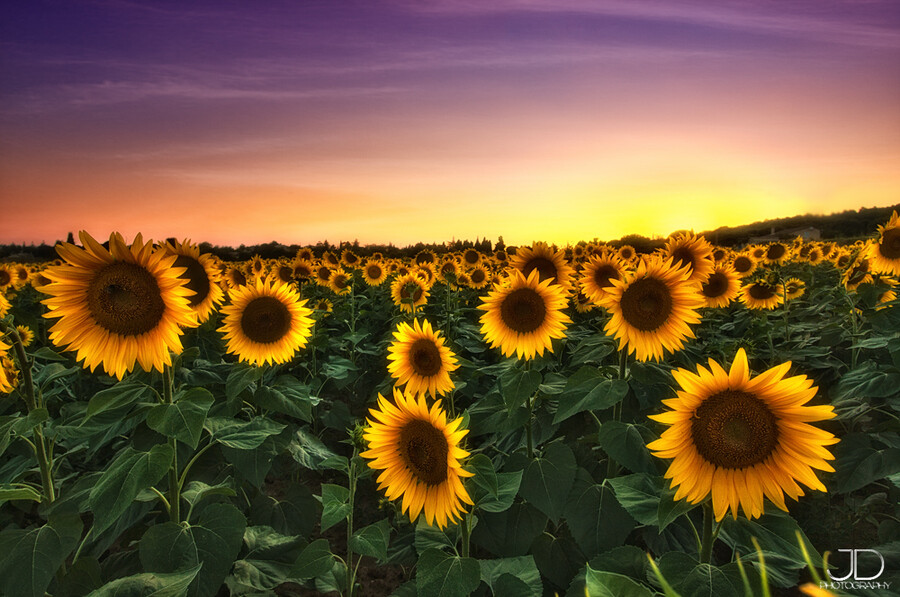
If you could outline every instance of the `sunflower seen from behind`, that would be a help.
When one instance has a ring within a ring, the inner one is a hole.
[[[565,337],[567,325],[572,320],[562,311],[568,304],[566,295],[562,287],[554,283],[549,278],[541,280],[537,268],[526,277],[518,270],[512,270],[509,281],[488,294],[477,308],[484,311],[480,318],[482,335],[492,348],[499,347],[503,355],[508,357],[514,354],[519,358],[532,359],[543,354],[546,349],[552,351],[552,339]]]
[[[450,373],[458,368],[456,356],[445,344],[440,332],[432,329],[431,324],[425,319],[421,324],[415,319],[412,326],[404,322],[398,323],[398,328],[394,333],[395,340],[388,349],[388,370],[398,386],[406,385],[406,392],[414,394],[426,393],[433,397],[445,395],[455,387],[450,377]]]
[[[416,396],[394,388],[392,402],[379,394],[377,408],[371,408],[363,436],[369,447],[359,455],[368,460],[369,468],[380,472],[377,477],[378,488],[392,501],[401,500],[402,510],[414,523],[423,512],[428,524],[442,529],[460,519],[465,510],[464,504],[474,505],[461,479],[474,475],[462,468],[462,461],[470,454],[459,446],[468,430],[461,428],[462,416],[449,423],[438,399],[429,409],[424,394]]]
[[[739,348],[729,372],[709,358],[709,369],[698,365],[697,374],[681,368],[672,372],[680,387],[675,398],[662,401],[670,410],[649,418],[668,426],[659,439],[647,445],[655,456],[673,460],[665,475],[677,489],[675,499],[685,499],[696,504],[711,496],[715,518],[720,521],[729,510],[736,519],[740,508],[749,520],[764,514],[764,496],[780,509],[786,511],[785,495],[796,500],[805,493],[797,482],[815,490],[826,491],[813,469],[834,472],[828,461],[835,457],[824,447],[838,442],[834,435],[809,424],[836,417],[832,405],[805,406],[818,392],[812,380],[804,375],[785,377],[792,365],[788,361],[751,378],[746,352]]]
[[[689,325],[700,323],[700,316],[697,311],[704,303],[699,292],[699,285],[689,281],[687,267],[675,268],[671,259],[654,256],[639,262],[637,269],[623,280],[614,280],[601,303],[611,315],[604,328],[605,333],[619,341],[619,350],[634,353],[638,361],[661,360],[666,351],[674,353],[682,348],[686,338],[693,338],[694,334]]]
[[[412,273],[398,276],[391,284],[391,294],[394,304],[400,307],[401,311],[408,312],[414,312],[425,305],[429,296],[429,291],[426,282],[418,276]]]
[[[79,235],[84,248],[68,243],[61,243],[55,248],[66,264],[46,268],[43,273],[51,282],[42,289],[49,297],[41,302],[49,308],[44,317],[57,320],[50,329],[49,339],[57,346],[76,352],[76,360],[83,360],[83,366],[93,371],[100,365],[109,374],[121,379],[138,364],[146,371],[154,370],[163,371],[164,366],[171,365],[170,351],[180,355],[182,329],[197,326],[197,319],[188,301],[195,293],[186,287],[181,276],[185,269],[174,265],[176,257],[149,242],[145,244],[140,233],[129,246],[119,233],[111,233],[108,250],[83,230]]]
[[[240,360],[254,365],[282,363],[290,362],[297,350],[306,345],[313,325],[312,310],[306,307],[307,300],[301,300],[299,293],[289,285],[273,280],[267,281],[258,278],[254,284],[234,289],[230,294],[231,304],[220,309],[225,318],[219,331],[223,333],[228,353],[237,355]]]

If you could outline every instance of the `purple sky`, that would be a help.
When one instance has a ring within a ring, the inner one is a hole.
[[[635,233],[664,235],[677,228],[703,229],[774,217],[896,203],[900,184],[900,7],[897,1],[709,2],[548,0],[479,2],[147,2],[125,1],[44,2],[36,0],[3,4],[0,20],[0,242],[53,242],[71,230],[188,237],[222,243],[343,241],[408,243],[504,235],[508,242],[565,242]]]

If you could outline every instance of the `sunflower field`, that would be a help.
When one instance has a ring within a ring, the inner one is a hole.
[[[625,596],[888,595],[900,592],[900,303],[895,294],[900,267],[900,217],[896,213],[867,238],[844,244],[798,239],[725,249],[689,232],[675,234],[653,253],[598,241],[559,248],[542,242],[495,252],[426,250],[403,260],[362,249],[334,251],[301,248],[294,259],[220,260],[192,243],[80,235],[80,244],[59,243],[54,263],[0,263],[0,594],[14,597],[279,595],[406,596]]]

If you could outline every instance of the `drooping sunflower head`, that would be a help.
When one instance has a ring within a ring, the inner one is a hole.
[[[718,308],[727,307],[738,295],[740,291],[740,281],[732,265],[725,262],[720,262],[715,265],[713,270],[707,279],[701,286],[701,291],[706,307]]]
[[[712,247],[702,236],[698,236],[692,233],[681,233],[673,236],[667,241],[664,251],[664,256],[671,259],[675,268],[688,268],[688,280],[701,283],[712,271],[714,262],[712,258]]]
[[[402,321],[394,333],[395,341],[389,346],[388,369],[398,386],[406,385],[406,391],[414,394],[427,393],[434,397],[446,394],[453,389],[454,385],[450,378],[450,373],[458,368],[456,357],[444,343],[439,331],[433,330],[431,324],[425,319],[421,325],[416,318],[412,326]]]
[[[782,286],[778,284],[772,284],[764,280],[757,280],[743,285],[739,298],[749,309],[766,310],[773,310],[780,305],[784,303],[784,294]]]
[[[623,280],[614,280],[600,303],[612,314],[604,329],[607,335],[619,340],[619,349],[634,353],[639,361],[661,360],[665,351],[674,352],[682,348],[685,339],[695,337],[689,326],[700,322],[700,316],[697,311],[703,304],[697,285],[689,280],[687,269],[674,267],[672,260],[655,256],[639,262],[638,269]]]
[[[842,282],[847,290],[856,290],[862,284],[867,283],[871,283],[873,279],[871,275],[870,266],[870,260],[863,258],[857,258],[852,264],[845,269],[842,275]]]
[[[608,289],[612,287],[612,280],[620,280],[625,276],[627,269],[626,264],[618,258],[617,254],[602,252],[592,256],[582,272],[580,283],[582,293],[595,304],[600,305],[602,300]]]
[[[391,500],[402,500],[402,509],[414,523],[423,512],[428,524],[442,529],[461,518],[465,505],[473,503],[461,480],[474,475],[462,468],[461,461],[470,454],[459,446],[468,430],[461,428],[462,416],[449,423],[438,399],[429,410],[423,393],[417,397],[394,388],[392,402],[378,394],[378,408],[370,408],[367,429],[362,433],[369,447],[359,455],[369,460],[368,467],[379,472],[377,479],[378,487]]]
[[[562,311],[567,305],[566,295],[560,286],[552,283],[550,279],[540,280],[539,273],[535,268],[526,278],[517,270],[513,270],[509,282],[489,293],[478,308],[486,312],[480,316],[482,334],[492,348],[500,347],[502,354],[507,357],[514,354],[519,358],[532,359],[543,354],[545,350],[553,350],[551,340],[555,338],[564,338],[567,325],[572,320]]]
[[[56,345],[77,352],[77,360],[84,359],[84,366],[92,371],[99,365],[108,373],[120,379],[138,363],[146,371],[153,369],[162,371],[164,366],[171,364],[170,351],[180,354],[182,328],[197,326],[197,319],[188,302],[194,291],[186,287],[181,274],[186,270],[175,266],[176,256],[170,255],[162,248],[154,248],[151,242],[144,243],[139,233],[129,247],[119,233],[113,233],[109,238],[109,251],[83,230],[79,235],[84,248],[67,243],[57,245],[56,250],[67,264],[46,268],[45,274],[52,282],[43,289],[50,297],[41,301],[49,308],[44,317],[58,319],[50,331],[50,340]]]
[[[215,308],[224,301],[224,293],[219,283],[220,278],[218,269],[211,255],[207,254],[201,254],[198,246],[185,239],[182,243],[168,242],[164,245],[167,252],[176,257],[174,266],[184,268],[184,272],[179,276],[184,282],[185,286],[195,293],[189,297],[189,304],[197,316],[198,323],[202,323],[208,320]]]
[[[785,281],[786,299],[791,300],[801,297],[805,291],[805,283],[803,280],[796,278],[790,278]]]
[[[699,365],[696,374],[684,369],[676,369],[672,374],[681,387],[676,398],[662,401],[670,410],[649,418],[669,426],[659,439],[647,445],[656,457],[674,459],[665,475],[677,489],[675,500],[685,498],[693,503],[699,503],[711,495],[716,520],[722,520],[729,508],[736,519],[740,508],[749,519],[762,516],[765,496],[781,510],[786,510],[784,494],[796,499],[804,493],[796,480],[813,489],[824,491],[825,487],[817,478],[813,469],[834,471],[827,461],[835,457],[824,447],[839,441],[831,434],[808,423],[834,418],[833,406],[805,406],[818,392],[811,379],[803,375],[785,378],[792,363],[786,362],[751,378],[746,352],[740,348],[728,373],[714,359],[709,359],[709,370]]]
[[[536,241],[531,247],[521,247],[517,249],[515,256],[511,259],[510,264],[527,278],[532,272],[537,271],[541,281],[548,280],[553,284],[559,285],[566,292],[572,289],[571,279],[575,270],[568,264],[565,258],[564,251],[556,251],[545,243]]]
[[[429,295],[429,291],[424,281],[418,276],[411,273],[407,273],[396,278],[391,285],[391,293],[394,304],[400,307],[401,311],[412,312],[425,305]]]
[[[890,219],[886,224],[878,228],[880,235],[879,239],[869,242],[867,250],[867,256],[872,265],[873,271],[892,275],[900,275],[900,216],[895,209]]]
[[[310,335],[313,322],[311,318],[312,310],[306,307],[307,300],[301,300],[297,291],[290,286],[276,280],[266,281],[257,278],[255,284],[233,289],[230,294],[231,304],[220,309],[225,318],[219,331],[224,333],[227,353],[238,355],[239,359],[255,365],[266,363],[285,363],[291,360],[297,350],[305,346]]]

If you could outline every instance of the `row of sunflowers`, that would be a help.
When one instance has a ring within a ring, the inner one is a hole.
[[[803,583],[808,594],[841,594],[825,555],[843,535],[801,506],[807,490],[821,492],[815,504],[888,554],[900,530],[897,521],[900,351],[895,289],[900,271],[900,219],[896,213],[871,238],[848,245],[797,240],[727,250],[689,232],[675,234],[654,254],[594,242],[559,249],[540,242],[513,250],[423,251],[410,260],[302,248],[292,260],[221,261],[187,241],[156,244],[114,233],[105,244],[81,232],[81,245],[59,243],[56,263],[0,265],[0,391],[21,399],[4,401],[0,425],[1,545],[12,555],[0,564],[3,592],[13,595],[150,593],[164,588],[174,594],[304,594],[311,589],[352,594],[702,594],[758,594]]]

